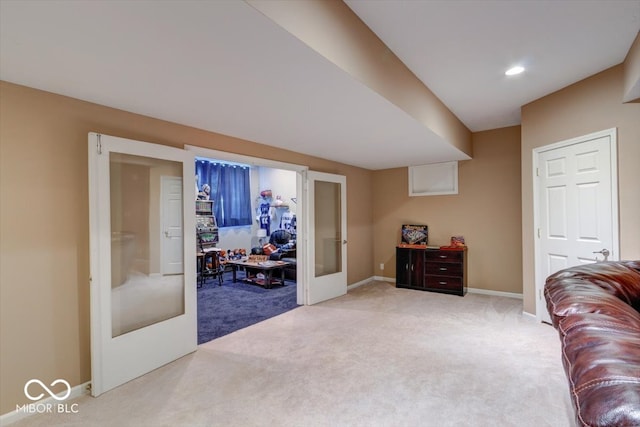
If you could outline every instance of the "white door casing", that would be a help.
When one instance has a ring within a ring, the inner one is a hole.
[[[543,293],[545,278],[562,269],[581,264],[591,263],[604,260],[604,256],[599,251],[609,250],[608,260],[619,260],[616,129],[599,132],[534,149],[534,195],[536,314],[537,320],[551,322]]]
[[[305,193],[309,245],[306,259],[306,299],[305,304],[313,304],[344,295],[347,291],[347,257],[346,176],[309,171],[306,178]]]
[[[194,156],[189,152],[171,147],[90,133],[89,139],[90,269],[92,395],[96,396],[187,354],[196,350],[197,346],[195,233],[182,233],[183,274],[159,276],[160,250],[156,248],[158,231],[161,227],[159,170],[174,170],[182,179],[182,212],[183,230],[195,230],[195,215],[192,197],[183,197],[193,194]],[[150,265],[148,272],[129,262],[133,253],[148,260],[138,265]],[[140,176],[150,183],[135,190],[130,188]]]
[[[182,274],[184,270],[183,259],[183,234],[182,229],[183,220],[182,209],[183,205],[182,194],[183,185],[181,177],[161,176],[161,208],[162,234],[160,238],[162,250],[162,275]]]

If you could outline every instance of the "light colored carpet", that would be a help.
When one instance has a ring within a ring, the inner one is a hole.
[[[313,306],[302,307],[200,346],[198,351],[97,398],[83,397],[76,400],[79,405],[79,414],[44,416],[37,415],[18,422],[14,426],[352,426],[547,426],[560,427],[573,425],[573,414],[561,361],[559,339],[553,327],[522,316],[521,300],[472,294],[462,297],[399,289],[388,283],[375,282],[350,291],[346,296]]]

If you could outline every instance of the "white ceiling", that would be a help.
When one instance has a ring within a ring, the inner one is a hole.
[[[473,132],[520,124],[520,107],[528,103],[622,62],[640,29],[640,0],[430,0],[424,1],[380,0],[345,0],[345,2],[414,73]],[[523,65],[527,72],[509,79],[503,71],[515,65]]]
[[[244,2],[232,0],[188,1],[24,1],[0,0],[0,79],[206,130],[371,169],[379,169],[468,158],[429,129],[355,79]],[[422,1],[346,1],[349,6],[472,131],[518,124],[520,106],[590,75],[622,62],[640,26],[640,0],[614,1]],[[502,77],[505,67],[523,61],[529,70],[512,81]]]

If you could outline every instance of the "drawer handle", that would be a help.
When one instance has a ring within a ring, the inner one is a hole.
[[[445,255],[441,255],[438,257],[443,258],[447,258],[447,256]]]
[[[441,271],[447,271],[447,268],[442,267],[438,269]]]
[[[445,281],[440,281],[439,284],[441,285],[445,285],[448,283]]]

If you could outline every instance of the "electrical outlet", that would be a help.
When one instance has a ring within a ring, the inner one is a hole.
[[[384,270],[384,263],[380,263],[380,270]]]

